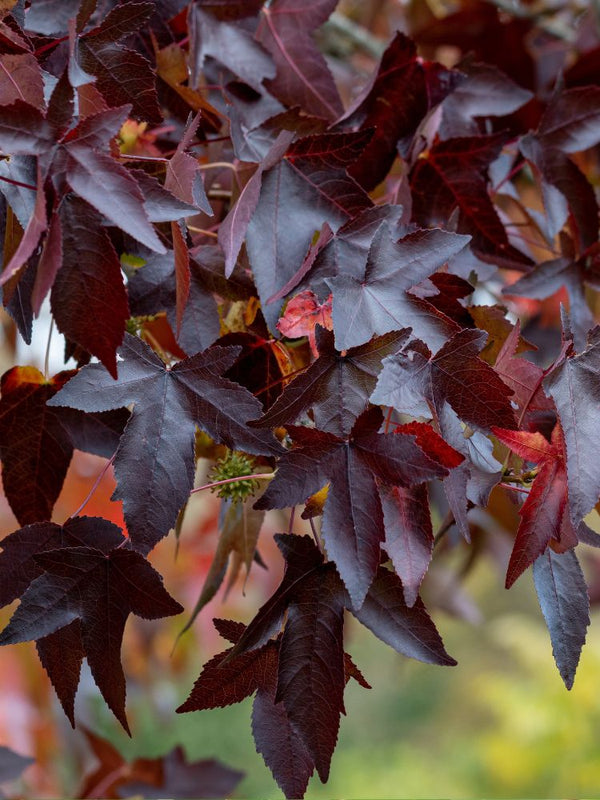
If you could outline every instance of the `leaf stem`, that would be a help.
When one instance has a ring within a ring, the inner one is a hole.
[[[452,526],[455,522],[454,514],[450,509],[441,524],[434,538],[434,547],[438,545],[441,540]]]
[[[46,382],[49,377],[49,361],[51,344],[54,325],[54,319],[55,318],[51,317],[46,347],[45,353],[44,366],[44,375]]]
[[[82,503],[77,509],[77,510],[70,515],[69,520],[79,515],[80,513],[87,504],[97,489],[102,479],[114,461],[116,454],[116,452],[107,462],[100,473],[97,477],[90,491]]]
[[[322,545],[319,539],[314,522],[312,517],[309,517],[309,522],[313,538],[320,552],[322,552]]]
[[[529,494],[529,490],[521,487],[519,487],[509,483],[502,482],[498,484],[498,485],[504,488],[514,491],[526,494]]]
[[[37,191],[37,186],[32,185],[13,179],[2,176],[0,176],[0,180],[19,187],[30,189],[30,190]]]
[[[195,233],[199,233],[211,237],[218,238],[218,234],[214,232],[187,224],[186,226],[188,230]]]
[[[210,483],[204,485],[191,490],[190,494],[196,493],[208,489],[235,482],[249,480],[271,480],[275,475],[275,473],[259,473],[225,479]]]

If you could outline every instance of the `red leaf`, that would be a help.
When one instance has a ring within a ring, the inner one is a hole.
[[[414,606],[422,580],[425,575],[432,557],[434,540],[429,509],[429,500],[426,484],[421,484],[413,488],[379,486],[379,492],[384,516],[385,534],[383,545],[402,583],[405,602],[408,607]]]
[[[562,552],[577,544],[577,535],[569,516],[569,506],[563,435],[558,422],[552,434],[552,442],[548,442],[540,432],[508,431],[497,428],[492,429],[495,435],[526,461],[539,464],[539,470],[526,500],[520,510],[521,520],[507,571],[506,588],[510,588],[515,581],[547,548],[550,543]]]

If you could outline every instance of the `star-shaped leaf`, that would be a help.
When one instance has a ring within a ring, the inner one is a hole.
[[[270,433],[249,428],[246,423],[260,414],[260,402],[244,388],[221,377],[235,360],[240,348],[212,347],[168,368],[144,342],[127,334],[120,352],[124,360],[118,364],[119,379],[115,382],[101,365],[86,365],[51,402],[51,406],[66,405],[88,411],[99,411],[134,404],[134,408],[115,457],[116,488],[114,498],[123,500],[125,518],[133,544],[141,552],[147,553],[172,527],[193,486],[195,429],[197,425],[219,443],[254,454],[275,455],[282,449]]]
[[[124,546],[127,541],[121,536],[121,542],[103,550],[89,544],[46,549],[48,539],[64,534],[48,522],[42,531],[46,536],[46,543],[40,548],[38,541],[35,554],[31,556],[31,538],[37,526],[30,526],[9,537],[9,548],[18,550],[22,565],[13,582],[20,586],[33,572],[32,557],[36,570],[43,570],[42,574],[34,578],[21,597],[21,602],[0,637],[1,645],[41,639],[61,630],[76,620],[80,620],[83,649],[95,680],[110,708],[128,732],[125,714],[125,681],[120,660],[120,650],[125,623],[130,612],[147,619],[156,619],[180,613],[183,609],[164,589],[161,577],[140,554]],[[97,528],[111,524],[92,518],[81,518],[75,525],[76,532],[83,527],[83,537],[89,540]]]
[[[335,349],[332,334],[320,328],[316,339],[319,356],[303,373],[288,384],[281,395],[261,419],[251,424],[263,427],[275,427],[295,421],[301,413],[312,407],[316,428],[340,436],[348,435],[357,418],[365,409],[379,373],[382,359],[400,349],[408,338],[408,330],[389,333],[380,337],[376,337],[366,344],[341,353]]]
[[[315,429],[289,426],[288,431],[296,444],[293,449],[280,457],[275,478],[255,506],[262,509],[283,508],[302,502],[330,482],[323,518],[323,533],[329,557],[334,561],[356,608],[360,608],[379,565],[381,543],[384,538],[383,514],[377,491],[376,477],[390,485],[412,486],[433,478],[446,476],[449,469],[463,460],[454,450],[425,453],[410,434],[378,434],[384,416],[379,409],[373,408],[358,417],[347,439]]]
[[[372,402],[393,407],[401,413],[410,413],[416,416],[432,416],[428,402],[440,413],[444,402],[448,402],[461,419],[472,426],[486,430],[492,426],[515,427],[514,414],[509,401],[512,391],[502,381],[490,366],[478,356],[488,336],[482,331],[465,329],[456,334],[434,355],[420,341],[413,342],[401,352],[386,358],[375,389],[371,397]]]
[[[380,335],[411,326],[414,335],[439,348],[457,329],[456,324],[424,300],[408,294],[408,290],[427,278],[468,243],[469,237],[438,230],[422,230],[409,234],[398,241],[393,240],[388,224],[383,222],[373,238],[361,275],[342,274],[325,280],[333,295],[333,319],[336,347],[343,350],[363,344],[374,335]]]

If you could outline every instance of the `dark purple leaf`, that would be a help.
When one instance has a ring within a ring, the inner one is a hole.
[[[183,609],[165,590],[160,576],[139,553],[118,547],[106,554],[92,547],[71,547],[66,549],[45,551],[34,558],[45,573],[34,580],[22,597],[20,605],[0,636],[0,644],[11,644],[45,637],[79,619],[84,650],[94,678],[108,705],[125,729],[129,733],[125,711],[125,681],[120,661],[120,650],[125,622],[131,612],[146,619],[156,619],[180,613]]]
[[[414,335],[425,340],[433,347],[439,347],[457,331],[457,326],[428,303],[408,294],[408,290],[440,268],[451,257],[464,248],[470,238],[439,230],[415,232],[396,242],[392,239],[389,227],[384,221],[373,238],[362,275],[342,274],[325,280],[333,295],[333,320],[336,348],[343,350],[363,344],[376,335],[381,335],[411,326]]]
[[[573,525],[577,528],[585,515],[594,507],[600,494],[600,474],[596,466],[598,452],[600,445],[597,411],[600,401],[600,384],[598,377],[600,370],[600,327],[591,333],[587,349],[582,353],[565,360],[544,382],[545,387],[555,403],[563,430],[566,446],[570,512]]]
[[[359,417],[347,439],[312,429],[287,426],[296,446],[280,458],[275,478],[255,506],[262,509],[282,508],[304,502],[328,482],[330,486],[324,509],[322,529],[329,557],[334,561],[356,608],[360,608],[379,564],[381,543],[384,537],[383,514],[377,491],[376,476],[386,483],[412,486],[435,477],[447,475],[446,466],[426,455],[411,435],[377,434],[383,418],[379,409],[371,409]]]
[[[106,232],[101,226],[101,218],[87,203],[71,196],[63,201],[60,211],[62,234],[62,265],[56,276],[51,295],[51,307],[54,319],[59,330],[89,353],[98,357],[113,377],[117,376],[116,352],[123,339],[126,321],[130,315],[126,291],[123,282],[119,258]]]
[[[386,358],[374,392],[371,398],[372,402],[390,406],[403,413],[425,416],[430,416],[428,401],[440,412],[444,402],[448,402],[460,418],[471,425],[487,430],[493,425],[510,428],[515,426],[514,414],[509,401],[512,390],[505,385],[491,367],[478,356],[486,341],[487,333],[477,330],[463,330],[456,334],[433,356],[421,342],[415,342],[400,353]]]
[[[114,381],[101,365],[88,365],[52,400],[51,405],[66,405],[86,411],[102,411],[135,404],[115,458],[117,485],[114,497],[123,500],[125,518],[134,547],[146,553],[171,529],[193,486],[194,446],[196,424],[217,441],[231,448],[257,454],[274,455],[281,449],[270,433],[248,428],[246,422],[260,414],[260,403],[246,390],[220,376],[235,360],[238,349],[214,347],[167,368],[157,355],[139,339],[127,335],[120,352],[125,360],[118,364],[118,380]]]
[[[472,234],[471,246],[476,255],[499,266],[522,270],[532,264],[530,259],[510,244],[507,235],[489,196],[487,186],[487,171],[491,162],[497,158],[507,138],[506,133],[455,138],[435,143],[426,154],[417,160],[410,177],[413,201],[413,219],[420,225],[445,225],[458,208],[458,232]]]
[[[555,661],[567,689],[571,690],[589,623],[589,601],[587,587],[578,560],[573,550],[558,554],[549,549],[534,562],[533,575],[539,602],[550,634]]]
[[[406,605],[401,580],[393,573],[380,567],[360,610],[350,609],[357,619],[383,641],[392,647],[401,654],[427,663],[452,666],[457,663],[445,650],[439,634],[419,597],[411,608]]]
[[[135,32],[147,23],[154,8],[154,4],[147,2],[128,2],[112,9],[100,26],[81,36],[78,41],[79,59],[82,68],[96,78],[96,87],[108,103],[115,105],[132,104],[133,115],[156,124],[163,120],[157,101],[153,70],[145,57],[138,52],[125,47],[119,40]]]

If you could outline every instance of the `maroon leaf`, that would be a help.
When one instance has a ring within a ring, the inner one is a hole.
[[[381,542],[384,537],[383,514],[377,491],[376,476],[386,483],[410,486],[447,474],[446,465],[438,453],[426,454],[410,435],[378,434],[383,419],[379,409],[371,409],[358,418],[348,438],[344,439],[330,433],[304,428],[289,426],[288,430],[296,446],[280,458],[275,478],[255,507],[265,509],[286,507],[303,502],[329,482],[330,486],[325,505],[322,528],[329,556],[335,563],[356,608],[360,608],[379,564]]]
[[[426,484],[421,484],[411,488],[398,486],[392,487],[379,485],[379,494],[384,515],[385,537],[382,545],[390,558],[402,584],[405,602],[408,607],[414,606],[422,580],[425,575],[432,557],[434,540],[429,509],[429,501]]]
[[[261,755],[287,798],[303,797],[309,780],[314,770],[314,762],[302,740],[292,725],[282,702],[275,703],[275,685],[271,687],[259,689],[254,700],[252,712],[252,731],[257,750]]]
[[[491,367],[478,356],[485,343],[488,334],[477,330],[463,330],[458,333],[433,356],[421,342],[414,342],[404,351],[386,358],[374,392],[371,398],[372,402],[390,406],[403,413],[411,413],[418,416],[430,416],[427,400],[440,412],[444,402],[448,402],[462,420],[471,425],[486,430],[502,421],[502,427],[515,427],[514,415],[508,399],[513,392],[501,380]]]
[[[477,256],[500,266],[522,269],[532,264],[531,260],[509,243],[507,235],[489,196],[486,184],[488,166],[498,156],[507,137],[502,133],[490,135],[453,138],[435,143],[429,151],[418,159],[411,173],[411,184],[413,203],[413,220],[421,225],[444,225],[458,208],[458,231],[472,235],[471,247]]]
[[[334,230],[361,211],[371,206],[371,201],[359,186],[346,174],[346,167],[356,159],[370,139],[371,132],[353,134],[327,134],[310,136],[293,143],[279,163],[263,173],[259,200],[247,230],[246,246],[266,319],[273,330],[279,315],[280,304],[267,305],[267,300],[284,286],[300,267],[311,243],[315,231],[320,229],[325,221]],[[294,226],[289,225],[290,215],[294,217]]]
[[[357,161],[349,168],[349,174],[367,190],[373,189],[387,174],[398,152],[397,145],[400,141],[409,141],[431,105],[428,89],[428,72],[422,58],[417,55],[415,43],[398,31],[382,57],[377,71],[338,123],[335,129],[350,130],[365,130],[373,127],[375,134]],[[445,91],[437,91],[431,86],[437,104],[452,87],[447,80]]]
[[[66,549],[51,550],[38,554],[34,560],[45,572],[29,586],[11,620],[0,636],[0,644],[9,644],[43,638],[79,619],[84,650],[94,678],[106,702],[125,729],[129,733],[125,712],[125,681],[120,661],[120,650],[125,622],[130,612],[147,619],[156,619],[180,613],[183,609],[164,589],[160,576],[139,553],[118,547],[106,554],[92,547],[71,547]]]
[[[537,595],[550,634],[555,661],[567,689],[571,690],[589,622],[589,601],[586,583],[574,551],[558,554],[549,549],[533,564],[533,573]]]
[[[35,556],[42,552],[62,549],[66,547],[96,547],[104,552],[108,552],[124,542],[121,530],[115,524],[100,518],[76,517],[68,520],[62,525],[50,522],[35,523],[24,527],[1,540],[0,570],[2,577],[0,596],[0,607],[7,605],[24,593],[30,583],[44,572],[35,560]]]
[[[62,426],[60,413],[47,407],[46,403],[73,375],[73,371],[63,372],[48,381],[35,367],[14,367],[2,376],[0,410],[0,456],[3,468],[2,477],[4,492],[16,517],[22,525],[51,518],[53,507],[60,493],[73,451],[72,442]]]
[[[328,779],[330,762],[337,740],[340,713],[344,711],[343,694],[345,683],[343,641],[343,607],[340,601],[340,583],[336,571],[325,571],[307,578],[288,609],[288,616],[280,647],[276,701],[282,701],[292,726],[297,730],[313,760],[322,782]]]
[[[288,384],[281,395],[261,419],[251,424],[262,427],[276,427],[293,421],[304,411],[312,406],[316,426],[321,430],[340,436],[348,435],[358,416],[364,411],[380,370],[382,358],[397,351],[408,339],[408,330],[394,332],[373,339],[366,344],[341,354],[333,347],[333,335],[321,329],[317,334],[317,344],[319,356],[303,373]]]
[[[356,275],[343,274],[325,280],[333,295],[333,319],[336,347],[343,350],[363,344],[374,335],[381,335],[410,326],[415,336],[422,338],[436,348],[440,346],[458,329],[455,324],[429,304],[406,292],[438,269],[451,257],[464,248],[469,238],[439,230],[431,231],[417,231],[396,242],[392,239],[388,224],[383,222],[373,238],[362,274]]]
[[[206,196],[197,160],[186,152],[197,130],[201,114],[199,111],[195,118],[190,120],[174,154],[167,164],[167,172],[165,182],[165,188],[181,201],[194,206],[212,216],[212,208]]]
[[[83,201],[77,198],[66,198],[61,205],[60,214],[62,233],[62,265],[55,279],[51,295],[51,308],[58,329],[88,352],[98,357],[113,377],[117,376],[116,352],[123,339],[126,321],[130,315],[126,292],[123,282],[119,258],[107,234],[100,224],[100,217]]]
[[[293,0],[275,0],[263,6],[256,38],[272,55],[277,71],[275,78],[266,80],[265,84],[271,93],[289,107],[299,105],[310,114],[332,121],[342,113],[342,105],[335,84],[323,57],[316,47],[311,34],[319,26],[326,21],[337,4],[335,0],[318,0],[308,5],[299,5]]]
[[[406,605],[402,585],[399,578],[393,573],[380,567],[361,608],[349,608],[357,619],[383,641],[392,647],[401,654],[427,663],[452,666],[457,663],[445,650],[440,636],[419,597],[411,608]]]
[[[9,105],[15,101],[20,100],[34,107],[39,108],[44,105],[43,80],[40,67],[34,55],[30,53],[23,53],[19,54],[5,54],[0,57],[0,106]]]
[[[147,553],[172,527],[193,486],[194,440],[196,424],[217,441],[233,449],[241,449],[251,453],[273,455],[281,450],[271,433],[248,428],[246,422],[260,414],[260,403],[245,389],[221,377],[222,373],[233,364],[239,349],[214,347],[167,368],[149,347],[134,337],[127,335],[120,352],[125,360],[118,364],[118,380],[114,381],[101,365],[88,365],[50,402],[53,406],[66,405],[86,411],[103,411],[135,403],[134,409],[115,457],[116,488],[114,498],[123,500],[125,518],[134,547]]]
[[[528,410],[532,412],[553,410],[552,401],[546,397],[542,388],[544,373],[542,369],[527,359],[517,357],[520,334],[520,324],[517,323],[501,348],[494,365],[494,370],[501,378],[504,384],[513,390],[511,401],[516,404],[521,413]]]
[[[147,23],[154,9],[154,4],[147,2],[130,2],[113,8],[99,27],[95,28],[79,38],[78,46],[79,54],[79,62],[85,71],[95,76],[97,88],[110,105],[120,105],[130,103],[134,114],[142,119],[155,123],[162,122],[162,115],[158,106],[154,81],[154,75],[149,62],[137,51],[131,50],[120,43],[120,39],[135,32]]]
[[[368,685],[343,648],[343,610],[346,594],[332,564],[323,564],[323,556],[309,537],[278,534],[276,540],[286,560],[286,570],[281,585],[247,628],[231,621],[215,620],[215,625],[223,636],[236,643],[234,647],[216,656],[206,664],[181,712],[226,705],[240,700],[257,691],[253,712],[253,732],[257,748],[288,798],[301,796],[316,765],[322,781],[327,779],[331,757],[336,742],[340,715],[343,711],[343,690],[349,676],[353,675],[363,686]],[[285,627],[282,636],[274,622],[282,620],[286,611]]]
[[[79,683],[81,667],[85,654],[81,632],[81,625],[79,619],[75,619],[69,624],[38,640],[36,644],[39,658],[50,679],[65,713],[73,728],[75,727],[74,708],[75,697]]]

